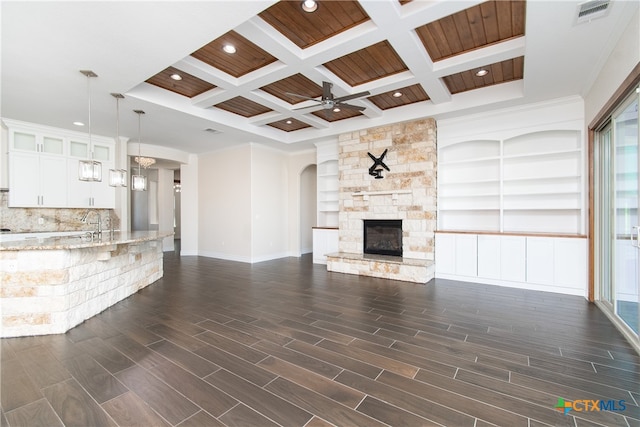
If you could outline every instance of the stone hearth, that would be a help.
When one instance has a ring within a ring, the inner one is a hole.
[[[437,162],[436,139],[436,123],[434,119],[423,119],[344,134],[339,137],[339,252],[327,255],[327,269],[332,271],[423,283],[434,277],[434,234],[436,227],[436,178]],[[363,223],[364,219],[402,219],[403,228],[402,249],[403,257],[394,257],[363,255]],[[386,148],[387,152],[384,161],[391,171],[382,170],[383,179],[377,179],[368,172],[373,163],[369,153],[378,159]]]

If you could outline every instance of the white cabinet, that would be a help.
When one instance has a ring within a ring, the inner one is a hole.
[[[4,119],[9,131],[9,207],[20,207],[80,208],[84,207],[115,208],[115,188],[108,185],[108,171],[115,166],[115,143],[112,139],[98,136],[93,136],[90,144],[88,135],[79,133],[16,121]],[[102,163],[102,182],[85,182],[78,179],[79,160],[95,159]]]
[[[524,282],[526,273],[526,238],[522,236],[479,235],[478,235],[478,277],[482,278],[511,281]]]
[[[586,296],[587,292],[587,238],[579,238],[550,236],[479,234],[463,233],[436,233],[436,277],[440,278],[474,282]]]
[[[313,228],[313,262],[319,264],[326,264],[326,254],[338,252],[338,229],[320,228]]]
[[[64,139],[22,129],[9,129],[9,189],[9,207],[62,207],[66,205],[67,160]]]
[[[436,234],[435,262],[436,272],[461,276],[466,276],[473,277],[477,276],[478,261],[477,250],[477,236],[473,234],[442,234]]]
[[[73,138],[69,140],[69,175],[77,178],[69,180],[69,207],[82,208],[82,207],[111,208],[115,208],[115,188],[108,185],[108,177],[109,169],[114,169],[115,144],[108,140],[98,139],[94,137],[90,144],[88,139]],[[93,182],[81,181],[77,179],[78,174],[79,160],[93,159],[102,163],[102,181],[98,182]]]
[[[66,207],[67,199],[67,161],[65,157],[23,152],[10,152],[9,157],[9,183],[10,187],[9,202],[9,207]]]

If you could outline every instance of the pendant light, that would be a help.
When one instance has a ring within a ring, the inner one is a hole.
[[[80,70],[81,73],[87,77],[88,88],[89,110],[88,130],[89,134],[88,151],[90,155],[90,159],[79,161],[78,178],[82,181],[91,181],[98,182],[102,181],[102,164],[99,162],[93,159],[92,132],[91,125],[91,110],[92,105],[91,100],[92,100],[91,93],[91,78],[97,77],[97,74],[90,70]]]
[[[113,187],[126,187],[127,185],[126,170],[122,169],[110,169],[109,174],[109,185]],[[119,131],[119,100],[124,98],[123,94],[117,93],[110,94],[116,99],[116,142],[119,143],[120,142]]]
[[[137,191],[147,191],[147,177],[141,174],[141,162],[138,162],[138,175],[132,175],[132,190]],[[141,140],[140,136],[141,132],[141,116],[146,113],[141,110],[134,110],[135,113],[138,114],[138,158],[141,158]]]

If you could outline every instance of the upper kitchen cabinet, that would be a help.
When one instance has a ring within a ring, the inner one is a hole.
[[[86,139],[74,138],[69,140],[69,153],[68,172],[69,176],[76,179],[69,179],[69,184],[68,207],[77,208],[89,207],[102,208],[115,208],[115,188],[108,185],[108,177],[109,169],[114,169],[115,162],[114,161],[115,143],[108,139],[93,136],[91,143]],[[81,181],[77,179],[78,175],[79,161],[86,159],[92,159],[101,162],[102,166],[102,181],[96,182]]]
[[[115,189],[108,185],[108,171],[115,166],[115,143],[112,139],[93,135],[90,144],[88,135],[75,132],[22,122],[3,119],[8,129],[9,143],[9,207],[20,207],[80,208],[84,207],[115,208]],[[78,179],[79,160],[92,159],[102,162],[103,182],[85,182]]]

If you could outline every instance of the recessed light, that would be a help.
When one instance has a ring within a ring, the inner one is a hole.
[[[476,76],[481,77],[482,77],[488,74],[489,72],[488,70],[484,69],[479,69],[475,74]]]
[[[286,123],[286,124],[290,124],[288,125],[292,124],[292,121],[291,120],[287,120]]]
[[[335,112],[339,112],[342,110],[338,107],[334,107],[332,111]]]
[[[396,91],[398,92],[394,92],[392,96],[398,98],[402,96],[403,96],[402,92]]]
[[[236,47],[231,44],[226,44],[223,46],[223,50],[227,53],[232,54],[236,53]]]
[[[174,80],[178,81],[182,80],[182,79],[181,75],[180,75],[176,73],[173,74],[169,77]]]
[[[75,121],[74,120],[73,125],[82,127],[83,125],[84,127],[84,123],[79,121]]]
[[[310,13],[316,11],[318,6],[317,2],[313,0],[306,0],[302,2],[302,8],[304,12]]]

